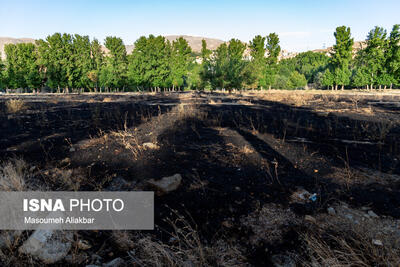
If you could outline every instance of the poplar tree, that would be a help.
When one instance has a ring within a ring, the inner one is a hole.
[[[265,77],[266,67],[266,62],[265,55],[266,51],[265,44],[266,37],[263,37],[257,34],[249,44],[251,59],[251,63],[249,64],[250,72],[252,75],[248,78],[250,79],[249,83],[251,87],[257,88],[261,88],[266,85]]]
[[[94,88],[94,89],[96,93],[99,87],[99,77],[104,60],[104,54],[102,50],[101,46],[97,39],[95,39],[91,42],[90,46],[91,64],[90,70],[87,74],[87,76],[90,81],[90,88]]]
[[[228,50],[228,64],[224,66],[227,68],[225,70],[226,74],[225,78],[226,82],[225,86],[230,92],[234,89],[242,89],[242,86],[245,80],[245,75],[244,71],[246,62],[243,59],[243,54],[247,46],[240,41],[241,40],[235,39],[231,39],[229,43]]]
[[[388,43],[388,47],[386,55],[387,55],[385,65],[385,67],[388,71],[389,76],[390,74],[390,88],[392,88],[393,84],[399,85],[400,83],[400,24],[395,24],[393,27],[389,37]]]
[[[201,54],[202,62],[206,61],[208,59],[212,52],[211,50],[207,49],[207,45],[206,40],[202,39],[202,43]]]
[[[277,64],[279,55],[281,51],[281,48],[279,44],[280,42],[278,35],[275,33],[271,33],[267,36],[266,41],[266,48],[268,56],[267,59],[267,65],[265,75],[265,83],[271,90],[271,86],[274,84],[276,76],[277,70]]]
[[[42,79],[43,79],[50,88],[57,88],[57,92],[60,92],[62,87],[65,92],[69,92],[69,87],[73,87],[74,75],[74,60],[73,39],[70,34],[64,34],[56,33],[49,36],[44,40],[41,39],[36,42],[38,53],[38,62]]]
[[[171,75],[170,65],[172,45],[162,36],[157,36],[151,35],[147,38],[142,35],[135,43],[135,47],[129,61],[128,74],[128,78],[131,84],[139,88],[142,88],[154,90],[160,90],[161,87],[165,88],[171,85],[172,78]]]
[[[11,88],[36,89],[40,86],[41,82],[39,72],[39,68],[36,62],[37,60],[37,54],[35,50],[35,45],[30,43],[21,43],[17,44],[5,44],[5,52],[7,59],[7,65],[6,74],[8,78],[8,86]]]
[[[0,55],[0,89],[4,88],[5,86],[5,73],[4,75],[5,66],[1,56],[1,52]]]
[[[366,48],[361,53],[365,62],[366,69],[368,73],[370,81],[371,90],[375,84],[376,85],[381,86],[382,78],[383,73],[385,73],[385,50],[387,43],[386,37],[387,33],[386,30],[377,26],[369,32],[367,36],[367,41],[366,39],[367,44]]]
[[[88,74],[92,69],[91,43],[88,36],[81,36],[76,34],[73,39],[74,59],[75,66],[74,73],[74,88],[80,88],[78,89],[87,88],[91,88],[91,81],[89,78]]]
[[[106,59],[105,65],[102,69],[100,75],[100,80],[101,84],[109,90],[110,88],[115,89],[124,89],[126,84],[125,80],[126,76],[127,64],[127,55],[125,46],[121,38],[113,37],[106,37],[105,42],[105,47],[109,50],[108,55]]]
[[[350,63],[352,59],[352,52],[354,40],[351,36],[351,32],[349,27],[341,26],[336,28],[334,35],[337,43],[333,46],[333,50],[331,54],[331,63],[333,70],[334,79],[335,85],[335,90],[337,90],[337,86],[341,84],[341,89],[343,90],[345,85],[348,85],[350,82],[351,73],[350,68]]]
[[[191,55],[192,51],[188,43],[184,38],[180,37],[172,43],[172,47],[170,65],[171,71],[170,76],[171,74],[171,81],[173,89],[177,87],[179,88],[184,85],[184,83],[187,78],[188,74],[189,66],[191,62]]]

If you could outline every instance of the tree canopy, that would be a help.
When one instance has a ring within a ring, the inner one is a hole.
[[[76,34],[55,33],[33,43],[10,44],[5,46],[6,60],[0,62],[0,89],[8,88],[12,89],[21,88],[28,92],[46,88],[53,92],[110,91],[149,90],[153,91],[194,89],[198,90],[211,89],[224,89],[229,90],[277,88],[282,89],[317,88],[352,88],[356,87],[377,88],[392,88],[400,85],[400,24],[395,24],[389,35],[384,28],[376,26],[367,34],[365,42],[355,48],[350,28],[345,26],[337,27],[334,33],[336,41],[329,53],[320,53],[311,51],[300,53],[293,57],[285,58],[281,50],[279,36],[275,33],[271,33],[266,36],[257,35],[247,44],[235,38],[222,44],[214,50],[209,49],[205,40],[202,40],[200,53],[193,52],[187,41],[181,37],[170,42],[162,36],[142,36],[135,42],[133,52],[128,55],[124,44],[121,38],[110,36],[104,39],[104,48],[98,40]]]

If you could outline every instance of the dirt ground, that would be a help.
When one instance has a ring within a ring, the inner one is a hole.
[[[118,258],[128,266],[399,266],[400,260],[400,93],[326,92],[271,91],[227,94],[223,92],[205,93],[189,92],[156,94],[46,95],[0,95],[0,175],[8,166],[25,181],[23,188],[8,188],[8,190],[47,190],[116,191],[155,190],[155,231],[75,231],[71,248],[67,256],[52,265],[103,266]],[[31,233],[25,230],[5,248],[0,247],[0,262],[4,265],[43,265],[40,260],[20,254],[17,249]],[[157,190],[149,183],[150,179],[159,179],[180,173],[182,181],[177,190],[167,193]],[[18,98],[18,103],[9,102]]]

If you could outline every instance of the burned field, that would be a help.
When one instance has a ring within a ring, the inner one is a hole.
[[[395,266],[400,262],[400,95],[393,94],[285,93],[244,94],[190,93],[36,96],[5,96],[0,99],[0,158],[0,190],[118,191],[155,190],[155,231],[88,231],[60,232],[53,242],[53,248],[60,243],[66,245],[56,252],[46,252],[28,253],[20,248],[33,232],[2,232],[0,238],[0,261],[3,265],[46,264],[58,265],[151,266],[281,266],[376,265]],[[162,178],[168,186],[159,183]]]

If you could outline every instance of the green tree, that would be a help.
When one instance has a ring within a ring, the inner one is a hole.
[[[88,75],[92,70],[93,65],[92,58],[91,43],[88,36],[82,36],[75,34],[73,41],[74,57],[73,59],[75,64],[74,69],[74,82],[73,87],[81,89],[82,88],[90,88],[93,81],[90,80]]]
[[[385,67],[389,76],[390,88],[392,88],[393,84],[399,85],[400,83],[400,24],[395,24],[393,27],[389,37],[388,43],[388,47],[387,49]]]
[[[199,76],[201,80],[201,82],[199,86],[200,89],[213,89],[212,85],[211,87],[211,82],[213,78],[215,75],[214,70],[215,72],[214,64],[212,63],[213,59],[210,58],[213,53],[212,51],[207,48],[207,44],[205,40],[203,38],[202,42],[201,57],[201,63],[199,71]]]
[[[288,63],[295,65],[293,69],[304,75],[309,83],[315,83],[315,78],[317,74],[324,71],[328,67],[329,61],[329,57],[324,54],[308,51],[309,52],[304,52],[297,55],[293,58],[288,60]]]
[[[5,86],[5,76],[4,72],[5,70],[5,66],[2,59],[1,52],[0,54],[0,89],[3,89]]]
[[[281,51],[281,48],[279,44],[280,42],[278,35],[275,33],[270,33],[267,37],[266,49],[268,53],[268,60],[270,64],[276,64],[278,60],[279,55]]]
[[[266,41],[266,48],[268,56],[267,59],[267,64],[265,74],[265,85],[269,87],[270,90],[272,88],[270,87],[274,84],[276,76],[277,70],[277,64],[279,55],[281,51],[281,48],[279,44],[280,42],[278,35],[275,33],[271,33],[267,36]]]
[[[212,52],[211,50],[207,49],[207,45],[206,40],[202,39],[202,43],[201,54],[202,62],[206,61],[210,56]]]
[[[369,32],[367,36],[367,47],[364,49],[363,54],[364,55],[367,68],[370,77],[371,83],[371,88],[373,88],[373,85],[377,85],[381,86],[379,78],[380,75],[385,72],[384,66],[385,62],[385,49],[387,44],[386,37],[387,33],[386,30],[377,26]]]
[[[175,41],[173,41],[172,46],[172,53],[170,59],[170,63],[171,73],[170,73],[173,90],[177,87],[179,88],[184,85],[185,79],[187,79],[189,67],[192,61],[191,55],[192,51],[188,43],[184,38],[180,37]]]
[[[341,26],[336,28],[334,35],[337,43],[333,46],[333,50],[331,54],[331,64],[334,70],[332,74],[335,76],[334,80],[335,84],[336,91],[339,84],[344,90],[344,86],[350,84],[350,75],[351,77],[350,64],[352,59],[352,55],[354,40],[351,36],[351,32],[349,27]]]
[[[227,70],[229,66],[229,61],[228,46],[225,42],[216,49],[215,54],[210,64],[207,68],[209,71],[210,83],[212,88],[214,89],[218,89],[218,88],[222,89],[226,88],[227,84]]]
[[[125,89],[126,84],[127,66],[127,55],[125,46],[121,38],[113,37],[106,37],[105,42],[105,46],[108,50],[108,56],[106,57],[105,64],[104,68],[102,68],[100,73],[99,78],[101,85],[109,90],[110,89]]]
[[[7,59],[6,62],[7,69],[6,69],[8,80],[8,87],[13,88],[36,89],[40,86],[41,82],[39,72],[39,68],[36,62],[37,60],[37,54],[35,50],[35,45],[30,43],[22,43],[18,44],[9,44],[5,45],[5,51]]]
[[[368,90],[368,86],[370,83],[370,78],[369,80],[368,69],[367,71],[365,67],[359,67],[361,68],[357,68],[353,71],[352,80],[353,85],[357,87],[361,87],[366,86]]]
[[[295,71],[291,73],[289,77],[289,83],[288,85],[289,89],[300,89],[305,88],[303,87],[307,85],[307,81],[304,75],[299,73],[300,72]]]
[[[225,86],[230,92],[234,89],[242,89],[243,84],[245,80],[244,72],[246,63],[243,59],[243,54],[247,46],[240,41],[241,40],[235,39],[231,39],[228,46],[228,64],[226,65],[227,69],[225,69],[226,77],[226,82]]]
[[[64,34],[56,33],[49,36],[44,40],[40,39],[36,43],[38,51],[38,62],[40,73],[42,78],[50,88],[57,88],[57,92],[61,92],[61,87],[65,92],[69,92],[69,88],[74,87],[74,81],[76,78],[74,60],[73,37],[69,34]]]
[[[188,88],[193,90],[204,89],[203,85],[204,86],[201,75],[202,71],[202,64],[193,63],[189,69],[188,74],[188,79],[187,84],[188,82]]]
[[[91,43],[90,47],[91,51],[91,69],[87,74],[87,76],[91,83],[90,84],[90,88],[94,88],[94,89],[96,93],[99,87],[99,76],[104,63],[104,54],[101,46],[97,39],[94,39]]]
[[[266,64],[265,55],[266,51],[265,44],[266,37],[263,37],[257,34],[249,44],[251,58],[251,62],[248,65],[249,71],[248,69],[249,76],[248,74],[249,79],[247,83],[248,83],[251,88],[262,88],[265,84],[265,80]]]
[[[321,84],[329,89],[329,88],[331,85],[333,89],[334,81],[335,77],[334,76],[329,69],[326,69],[323,73],[321,79]]]
[[[135,43],[135,47],[129,59],[128,74],[128,79],[134,87],[155,90],[160,90],[160,88],[164,88],[172,86],[171,65],[170,61],[172,53],[172,47],[168,40],[167,42],[164,37],[160,36],[155,37],[154,35],[151,35],[147,38],[142,35]]]

